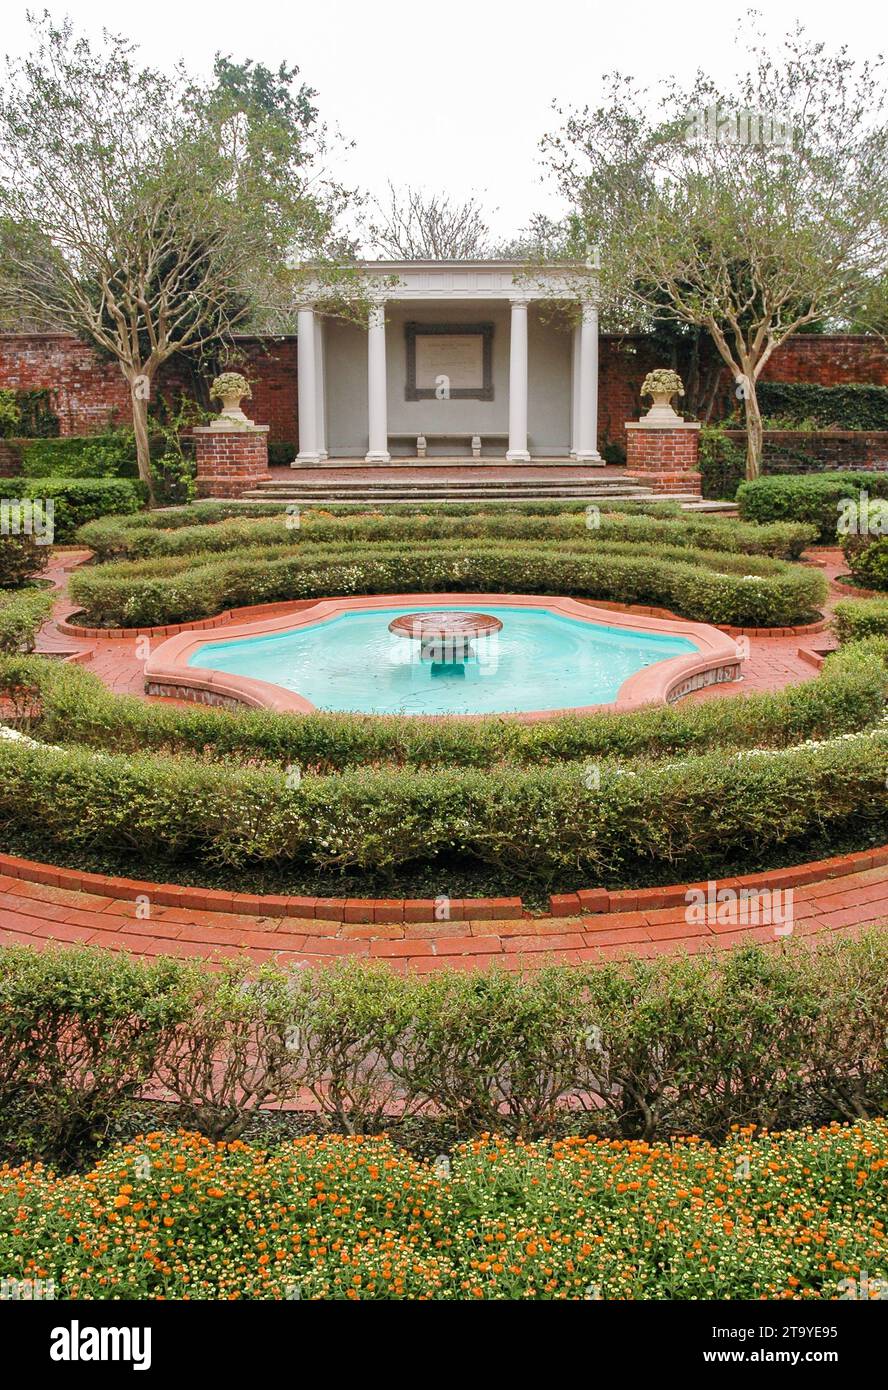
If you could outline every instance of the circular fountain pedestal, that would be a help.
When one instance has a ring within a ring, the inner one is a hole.
[[[455,611],[416,613],[403,615],[391,621],[388,628],[394,634],[418,641],[420,645],[420,659],[431,664],[431,674],[464,674],[464,664],[474,656],[473,639],[494,634],[502,628],[502,621],[491,615],[454,610]]]

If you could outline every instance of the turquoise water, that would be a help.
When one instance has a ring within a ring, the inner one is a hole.
[[[519,608],[443,603],[425,606],[421,611],[482,611],[502,620],[502,630],[490,638],[473,639],[471,655],[464,662],[454,659],[460,652],[445,653],[450,659],[438,662],[420,660],[420,642],[391,634],[387,626],[394,617],[417,610],[400,606],[344,614],[291,632],[205,644],[188,664],[263,680],[300,694],[320,709],[381,714],[482,714],[552,709],[612,702],[626,678],[653,663],[698,650],[688,639],[588,623],[550,612],[545,607]]]

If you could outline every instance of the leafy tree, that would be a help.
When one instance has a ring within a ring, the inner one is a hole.
[[[572,204],[576,240],[597,246],[600,260],[597,291],[611,315],[636,325],[655,318],[706,330],[733,380],[746,417],[748,478],[760,472],[762,423],[755,387],[775,349],[793,333],[842,320],[888,265],[886,230],[888,135],[883,61],[855,63],[844,48],[832,54],[797,27],[771,57],[758,40],[750,50],[747,66],[727,88],[701,73],[687,89],[668,81],[654,97],[625,76],[612,75],[601,106],[560,113],[562,127],[543,141],[547,164]]]
[[[0,303],[24,317],[77,333],[117,362],[130,388],[140,475],[154,497],[148,445],[148,407],[158,368],[176,353],[196,358],[230,340],[233,330],[289,312],[301,279],[311,274],[312,284],[341,275],[334,266],[348,249],[335,235],[335,222],[349,195],[324,176],[319,166],[327,145],[309,87],[296,84],[297,68],[275,70],[217,55],[212,82],[196,83],[180,66],[166,74],[139,65],[134,47],[122,36],[106,35],[98,49],[74,33],[70,21],[57,25],[46,15],[34,20],[35,50],[25,61],[7,60],[8,80],[0,105]]]

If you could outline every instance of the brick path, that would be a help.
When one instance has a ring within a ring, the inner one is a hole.
[[[343,956],[386,961],[394,970],[427,973],[443,966],[470,969],[495,966],[515,971],[551,962],[576,964],[632,955],[646,957],[724,949],[742,942],[772,942],[784,933],[775,926],[748,924],[742,916],[731,921],[689,921],[685,905],[592,913],[569,917],[517,915],[510,919],[360,924],[285,916],[278,900],[270,899],[267,914],[159,905],[151,892],[168,897],[157,884],[92,880],[101,891],[82,892],[37,879],[59,877],[51,868],[0,855],[0,944],[18,943],[36,947],[82,943],[150,957],[160,955],[213,959],[248,957],[258,964],[276,961],[283,966],[321,966]],[[820,876],[793,889],[792,935],[803,939],[834,931],[853,933],[866,926],[888,922],[888,848],[823,863]],[[741,887],[744,881],[734,878],[715,886]],[[768,874],[749,879],[750,886],[761,887]],[[770,876],[776,885],[793,871]]]

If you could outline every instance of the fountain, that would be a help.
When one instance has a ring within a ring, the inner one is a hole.
[[[491,636],[502,628],[502,621],[491,615],[455,610],[451,611],[406,614],[396,618],[387,626],[393,634],[418,641],[420,645],[420,661],[429,663],[431,676],[447,674],[456,676],[465,675],[465,663],[476,656],[471,642],[476,638]]]

